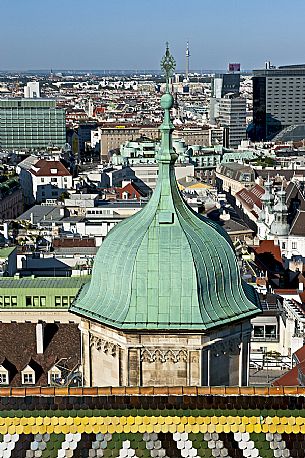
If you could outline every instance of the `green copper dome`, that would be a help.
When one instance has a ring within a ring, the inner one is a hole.
[[[161,97],[161,103],[165,111],[164,120],[161,126],[162,144],[158,157],[159,165],[159,174],[156,188],[150,200],[143,210],[115,226],[108,234],[98,252],[94,264],[91,281],[85,285],[71,307],[71,311],[107,325],[126,330],[205,330],[256,315],[259,311],[257,296],[253,288],[241,281],[237,260],[229,238],[223,229],[215,223],[195,213],[184,201],[177,186],[174,169],[175,155],[172,148],[171,134],[173,130],[169,111],[174,101],[168,91],[167,83],[167,93]],[[164,66],[167,76],[169,72]]]

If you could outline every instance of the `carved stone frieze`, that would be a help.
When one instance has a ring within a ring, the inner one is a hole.
[[[168,362],[177,363],[181,361],[186,362],[188,358],[188,353],[186,349],[174,350],[170,349],[150,348],[141,348],[141,362],[147,362],[152,363],[158,361],[163,363]]]
[[[114,357],[117,355],[119,348],[120,348],[118,344],[106,340],[102,338],[92,334],[90,334],[90,347],[92,347],[96,348],[96,349]]]

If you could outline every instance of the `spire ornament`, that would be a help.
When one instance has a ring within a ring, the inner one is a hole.
[[[174,58],[171,54],[169,50],[169,44],[170,43],[166,42],[166,51],[161,61],[161,69],[164,71],[166,79],[166,92],[169,92],[169,82],[170,78],[173,74],[174,71],[176,67],[176,63]]]
[[[161,135],[161,147],[160,151],[157,156],[159,163],[163,162],[166,163],[175,162],[177,156],[174,152],[172,146],[172,134],[174,127],[171,121],[170,111],[174,104],[174,99],[170,91],[169,82],[174,70],[176,65],[175,60],[171,54],[169,50],[169,46],[167,41],[166,46],[166,51],[161,61],[161,69],[164,71],[166,79],[166,91],[162,96],[160,100],[160,104],[164,111],[163,121],[160,127]]]

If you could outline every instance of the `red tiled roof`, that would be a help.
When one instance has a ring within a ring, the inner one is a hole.
[[[86,239],[74,239],[62,238],[56,239],[57,238],[53,239],[53,247],[95,247],[96,245],[95,240],[94,238]]]
[[[295,352],[294,355],[299,363],[294,366],[294,367],[281,377],[274,381],[272,385],[281,386],[298,386],[300,385],[299,378],[299,374],[305,374],[305,346],[303,346]]]
[[[262,199],[261,198],[265,193],[265,189],[261,186],[257,184],[251,189],[251,193],[255,195],[258,199]]]
[[[294,367],[281,377],[274,381],[272,385],[279,386],[299,386],[298,376],[300,368],[305,369],[305,362],[299,364]]]
[[[298,293],[297,289],[275,289],[274,292],[275,294],[290,295],[288,294],[294,295],[298,294]]]
[[[245,188],[242,189],[236,193],[236,195],[242,203],[250,209],[253,210],[254,206],[256,206],[260,208],[262,208],[261,198],[265,192],[264,188],[258,185],[255,185],[254,187],[249,190]]]
[[[260,255],[258,254],[271,253],[273,256],[275,261],[280,262],[283,266],[283,261],[282,259],[280,247],[279,245],[275,245],[273,240],[261,240],[259,246],[253,246],[252,248],[255,253],[255,254]]]
[[[40,159],[30,170],[31,173],[36,176],[71,176],[70,172],[69,172],[63,164],[59,161],[51,161],[43,159]],[[51,173],[51,169],[56,169],[58,173]]]
[[[302,302],[302,304],[305,304],[305,291],[301,292],[299,292],[299,296]]]
[[[286,150],[287,148],[291,148],[287,145],[278,145],[274,147],[273,150],[276,151],[283,149]]]
[[[298,363],[305,361],[305,345],[304,345],[294,353],[294,355],[297,359],[300,362]]]
[[[128,197],[133,198],[135,198],[140,199],[138,198],[143,197],[146,195],[132,182],[130,183],[128,183],[125,187],[121,188],[118,188],[117,191],[120,198],[122,198],[123,193],[127,192],[128,193]]]
[[[105,111],[105,107],[96,107],[94,111],[94,115],[96,115],[100,113],[104,113]]]
[[[0,365],[4,362],[9,363],[11,369],[10,378],[10,385],[15,386],[21,386],[21,370],[32,361],[39,365],[42,371],[36,383],[40,385],[47,385],[48,381],[48,371],[56,362],[62,358],[66,359],[71,370],[75,365],[80,363],[80,332],[77,324],[68,323],[62,324],[61,323],[55,324],[49,323],[44,325],[44,350],[43,354],[37,354],[36,339],[36,327],[35,323],[0,323],[1,346],[0,349]]]

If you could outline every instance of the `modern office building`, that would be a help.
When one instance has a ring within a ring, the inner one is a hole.
[[[46,148],[51,144],[57,147],[63,147],[66,142],[66,136],[65,113],[63,109],[56,108],[56,104],[55,100],[39,99],[0,99],[0,147],[3,149],[11,149],[32,150]]]
[[[218,118],[219,114],[219,101],[228,94],[234,94],[238,97],[240,90],[240,73],[227,73],[225,74],[217,74],[212,78],[211,85],[211,90],[210,113],[210,120],[211,124],[215,124]]]
[[[24,88],[24,98],[40,98],[40,83],[37,81],[33,81],[35,82],[28,82]]]
[[[305,86],[305,65],[292,65],[290,66],[282,66],[278,68],[268,68],[260,70],[254,70],[253,83],[253,129],[251,133],[252,140],[262,140],[271,139],[279,132],[283,129],[292,125],[305,123],[305,96],[304,92]]]
[[[224,139],[223,146],[229,148],[235,148],[239,146],[242,140],[246,139],[246,99],[237,96],[233,93],[229,93],[219,100],[219,114],[218,121],[220,127],[224,128]]]
[[[211,82],[212,97],[219,98],[223,98],[226,94],[231,93],[239,94],[240,88],[240,73],[227,73],[225,74],[215,74]]]

